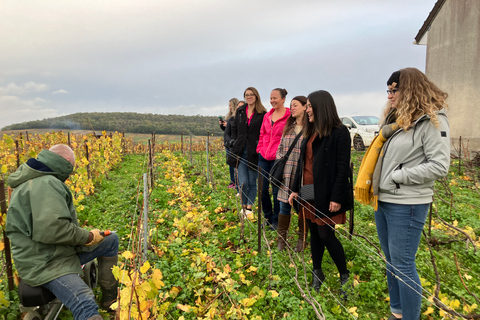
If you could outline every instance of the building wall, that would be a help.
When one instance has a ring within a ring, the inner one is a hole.
[[[449,95],[448,101],[449,107],[448,113],[453,147],[452,152],[458,149],[458,139],[462,136],[462,144],[466,145],[467,141],[469,151],[480,151],[480,0],[447,0],[432,23],[428,33],[427,46],[426,71],[427,76]]]

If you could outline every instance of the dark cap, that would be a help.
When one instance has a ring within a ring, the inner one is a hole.
[[[389,79],[388,78],[387,84],[395,88],[399,88],[399,85],[400,71],[396,71],[394,72],[393,72]]]

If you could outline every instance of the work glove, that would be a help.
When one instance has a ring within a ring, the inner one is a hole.
[[[90,230],[90,234],[94,235],[93,236],[92,240],[86,244],[84,245],[88,247],[90,246],[93,246],[101,242],[104,238],[105,237],[100,234],[100,230],[99,229],[95,229],[91,231]]]

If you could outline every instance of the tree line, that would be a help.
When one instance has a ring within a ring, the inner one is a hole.
[[[223,134],[218,123],[218,117],[197,115],[193,116],[175,115],[148,114],[128,112],[93,112],[91,113],[77,113],[69,115],[46,119],[13,124],[2,128],[2,130],[50,129],[89,130],[93,129],[98,132],[104,131],[102,130],[134,133],[178,134],[182,134],[204,135],[208,132],[215,134]]]

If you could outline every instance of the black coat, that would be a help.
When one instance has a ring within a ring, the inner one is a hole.
[[[261,125],[266,112],[259,113],[255,112],[252,117],[250,124],[249,126],[246,111],[247,105],[243,105],[237,109],[234,122],[232,127],[231,138],[231,144],[230,149],[231,153],[227,160],[227,163],[232,166],[238,166],[238,159],[242,154],[246,145],[247,147],[247,159],[251,169],[257,170],[258,162],[258,155],[256,151],[259,139]]]
[[[231,148],[232,140],[232,128],[234,125],[234,117],[232,116],[227,120],[227,124],[225,128],[224,135],[224,146],[227,148]]]
[[[313,154],[313,171],[315,204],[315,208],[329,217],[331,217],[349,210],[353,207],[353,193],[350,164],[351,140],[349,130],[343,125],[334,128],[329,136],[321,138],[316,137],[312,144]],[[305,156],[308,138],[304,138],[301,147],[301,153],[294,181],[292,187],[292,192],[299,192],[302,180]],[[340,210],[333,213],[329,211],[329,205],[331,201],[341,204]]]

